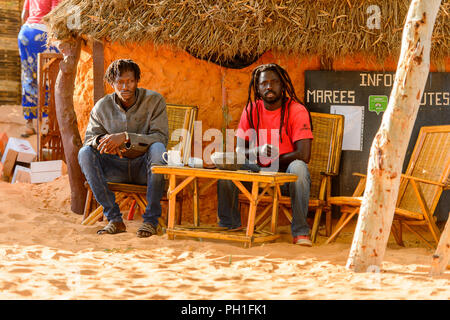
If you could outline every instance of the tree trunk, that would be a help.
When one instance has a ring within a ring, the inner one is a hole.
[[[56,114],[61,135],[68,171],[71,193],[71,209],[74,213],[81,214],[83,213],[86,194],[87,192],[84,186],[85,179],[78,162],[78,152],[82,145],[81,138],[78,129],[77,120],[73,103],[73,96],[76,73],[81,47],[81,41],[78,37],[75,41],[62,42],[57,45],[64,57],[60,64],[60,68],[55,85],[55,96]]]
[[[384,114],[381,125],[376,135],[372,145],[369,158],[366,187],[356,228],[347,264],[347,268],[356,272],[368,272],[380,267],[383,260],[392,224],[399,188],[402,167],[406,151],[417,114],[426,81],[429,74],[431,37],[436,17],[440,4],[440,0],[412,0],[403,32],[401,51],[394,82],[387,109]]]
[[[430,273],[431,276],[435,276],[440,275],[444,272],[449,262],[450,258],[450,217],[446,223],[445,229],[442,234],[438,245],[434,255],[433,255]]]

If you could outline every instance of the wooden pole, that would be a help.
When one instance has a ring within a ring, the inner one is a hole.
[[[63,145],[68,172],[71,191],[71,209],[74,213],[83,214],[86,195],[86,189],[84,186],[85,179],[78,162],[78,152],[82,145],[81,138],[78,129],[78,125],[73,103],[73,96],[77,66],[80,54],[81,46],[81,38],[58,43],[58,47],[63,56],[55,85],[55,98],[56,114]]]
[[[356,272],[366,272],[380,267],[383,260],[392,224],[399,188],[402,167],[406,151],[417,114],[430,66],[431,35],[441,0],[412,0],[408,13],[403,33],[401,51],[394,82],[388,106],[383,116],[382,123],[372,145],[369,158],[366,187],[356,228],[347,264],[347,268]]]
[[[444,272],[450,260],[450,217],[446,223],[443,233],[441,235],[440,240],[434,255],[433,255],[430,273],[431,276],[435,276],[440,275]]]
[[[104,83],[103,79],[104,75],[104,51],[103,42],[95,40],[93,42],[93,68],[94,90],[94,105],[100,99],[104,96]]]

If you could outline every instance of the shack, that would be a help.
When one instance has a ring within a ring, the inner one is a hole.
[[[199,106],[198,119],[202,124],[202,130],[236,128],[247,97],[251,71],[259,64],[274,62],[284,67],[291,76],[297,94],[311,111],[342,113],[355,122],[345,125],[357,125],[359,137],[356,142],[347,134],[349,149],[343,148],[340,176],[335,178],[333,195],[350,195],[357,182],[350,177],[353,170],[365,173],[371,141],[381,120],[383,106],[386,102],[382,96],[389,96],[389,86],[385,86],[381,92],[354,93],[353,100],[348,94],[350,84],[367,74],[365,80],[384,81],[396,70],[401,41],[401,34],[409,4],[406,0],[376,0],[372,1],[354,0],[325,1],[305,0],[264,1],[260,0],[232,1],[165,0],[161,1],[129,0],[96,1],[92,0],[64,0],[46,19],[52,39],[63,41],[81,37],[83,41],[75,83],[74,104],[80,134],[83,139],[90,112],[95,102],[112,89],[102,81],[103,72],[112,61],[121,58],[131,58],[141,66],[142,76],[139,86],[160,92],[169,103]],[[430,72],[440,81],[431,83],[434,103],[426,102],[421,107],[410,145],[414,145],[419,126],[449,123],[450,59],[450,3],[443,2],[434,27]],[[203,222],[216,221],[216,201],[200,201]],[[437,210],[438,219],[446,221],[450,207],[450,198],[448,190],[443,196]],[[320,103],[309,93],[314,90],[331,90],[331,96],[323,94]],[[183,212],[190,212],[188,195],[185,197]],[[346,91],[345,95],[338,94],[338,101],[333,101],[336,90]],[[204,198],[214,196],[216,188],[212,188]],[[360,107],[355,114],[344,107]],[[369,96],[380,96],[379,100],[369,99]],[[409,161],[410,149],[404,161]],[[440,94],[436,105],[436,92]]]

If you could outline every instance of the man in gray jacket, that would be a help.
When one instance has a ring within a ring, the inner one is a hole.
[[[165,100],[158,92],[136,87],[141,76],[139,66],[131,60],[120,59],[111,63],[105,74],[105,79],[113,88],[115,92],[107,95],[97,102],[91,112],[83,146],[79,152],[78,159],[82,170],[98,203],[103,206],[104,213],[109,223],[97,233],[101,234],[113,234],[127,231],[113,193],[107,186],[107,182],[127,183],[147,185],[147,199],[148,203],[143,218],[144,222],[137,232],[137,237],[148,237],[155,234],[161,212],[160,200],[162,196],[164,187],[164,176],[159,174],[152,174],[151,166],[164,164],[162,155],[166,150],[168,139],[168,121]]]

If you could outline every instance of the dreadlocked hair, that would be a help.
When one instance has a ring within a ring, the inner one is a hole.
[[[125,72],[130,71],[134,72],[135,77],[136,81],[139,81],[141,72],[139,67],[133,60],[127,59],[120,59],[112,62],[108,67],[105,73],[104,79],[110,84],[113,84],[118,76],[119,76]]]
[[[248,90],[248,100],[245,108],[251,129],[256,129],[257,135],[257,145],[259,145],[259,135],[258,131],[259,125],[259,112],[257,107],[256,109],[256,101],[263,99],[259,92],[258,87],[259,79],[262,72],[271,71],[275,72],[278,76],[282,84],[282,97],[281,112],[279,132],[280,142],[282,142],[282,129],[284,122],[288,123],[289,115],[289,107],[292,101],[293,100],[305,106],[308,113],[311,130],[313,130],[310,112],[301,100],[297,96],[293,85],[289,75],[285,69],[274,63],[261,65],[254,69],[251,76],[251,79]],[[256,128],[253,120],[253,110],[252,106],[254,102],[255,106],[255,109],[257,113],[257,119]],[[285,127],[286,133],[288,136],[287,124]],[[286,113],[286,121],[284,121],[285,115]],[[253,93],[253,100],[252,97],[252,91]]]

